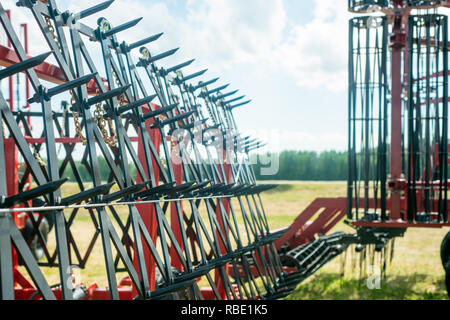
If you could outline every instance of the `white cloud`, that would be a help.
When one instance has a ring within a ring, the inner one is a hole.
[[[313,15],[313,19],[305,25],[298,25],[293,27],[287,40],[280,47],[276,54],[277,58],[282,64],[285,70],[293,76],[300,87],[313,88],[325,88],[334,91],[344,91],[347,85],[347,67],[348,37],[347,33],[349,16],[346,12],[346,4],[341,1],[329,0],[321,1],[315,0],[316,5]]]
[[[293,81],[301,89],[322,88],[325,96],[330,90],[345,94],[347,80],[347,33],[349,16],[345,1],[325,0],[314,0],[315,8],[307,22],[301,23],[288,19],[284,0],[213,0],[187,0],[183,3],[173,0],[160,1],[134,0],[117,0],[108,9],[101,13],[83,20],[85,24],[95,28],[98,16],[106,16],[114,26],[138,17],[145,17],[137,26],[118,35],[119,41],[125,40],[132,42],[163,31],[165,35],[157,41],[148,45],[154,54],[176,47],[180,47],[180,52],[160,63],[167,67],[191,58],[197,58],[195,63],[185,70],[187,74],[208,67],[208,78],[227,75],[234,81],[232,86],[242,78],[242,83],[270,81],[274,76],[285,75],[285,81]],[[289,148],[332,148],[335,143],[341,145],[345,139],[333,133],[321,135],[293,132],[284,134],[284,140],[281,144],[273,143],[274,149],[278,146]],[[30,29],[30,46],[32,55],[49,50],[42,42],[42,37],[28,9],[15,7],[16,0],[2,0],[2,6],[13,9],[14,24],[29,21]],[[58,0],[58,6],[61,11],[68,9],[73,12],[77,12],[102,0]],[[257,102],[259,110],[264,113],[270,112],[271,108],[277,101],[260,101]],[[246,92],[246,87],[242,86],[243,93],[256,101],[259,92]],[[87,46],[98,51],[98,44],[86,42]],[[292,92],[292,99],[300,99],[298,92]],[[247,74],[242,75],[242,70],[246,70]],[[304,101],[303,105],[308,105],[309,101]],[[247,123],[253,120],[244,118]],[[99,70],[103,69],[99,61]],[[221,83],[230,79],[221,79]],[[254,85],[255,90],[260,86]],[[338,137],[338,141],[332,140]]]
[[[241,64],[252,64],[266,68],[271,72],[285,72],[293,77],[300,87],[313,88],[323,87],[333,90],[342,90],[346,87],[347,35],[348,16],[345,2],[332,0],[315,0],[315,7],[311,21],[304,25],[288,23],[283,0],[266,1],[262,0],[217,0],[213,1],[197,0],[187,0],[183,13],[169,9],[170,2],[155,2],[128,0],[120,0],[112,4],[107,10],[99,14],[107,16],[114,26],[136,17],[145,17],[136,27],[120,34],[118,38],[131,42],[159,32],[165,32],[165,36],[158,41],[149,45],[155,53],[177,46],[181,48],[180,52],[185,58],[198,57],[197,67],[208,67],[215,72],[236,68]],[[68,1],[58,1],[60,9],[75,12],[93,5],[91,0]],[[29,9],[21,8],[13,11],[17,22],[30,18]],[[36,41],[43,41],[37,29],[31,29],[31,48],[39,47]],[[82,20],[93,28],[99,15]],[[13,8],[15,0],[5,0],[3,6]],[[166,61],[178,62],[179,58],[175,57]]]

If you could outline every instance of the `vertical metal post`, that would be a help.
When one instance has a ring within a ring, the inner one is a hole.
[[[390,183],[391,195],[390,220],[401,220],[401,191],[399,184],[402,174],[402,86],[402,61],[404,49],[403,14],[393,16],[394,20],[393,31],[391,37],[391,80],[392,84],[391,95],[391,129],[390,162]],[[397,0],[393,2],[400,9],[403,5],[403,0]]]

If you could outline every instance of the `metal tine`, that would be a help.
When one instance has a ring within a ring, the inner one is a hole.
[[[173,284],[166,287],[159,288],[149,293],[149,298],[157,300],[159,297],[163,297],[168,294],[172,292],[180,291],[185,288],[192,286],[196,281],[196,279],[188,279],[188,280],[181,281],[183,282]]]
[[[205,70],[202,70],[193,74],[183,77],[181,80],[178,81],[181,83],[183,83],[189,80],[193,79],[202,75],[208,71],[208,69],[203,69]]]
[[[0,205],[0,207],[5,207],[7,208],[36,198],[53,192],[60,188],[62,184],[64,184],[69,178],[64,178],[44,184],[30,190],[22,192],[18,194],[12,196],[6,197],[4,201]]]
[[[203,119],[199,120],[201,121],[195,121],[183,126],[181,126],[182,129],[186,129],[189,130],[195,127],[195,125],[199,123],[203,124],[209,119],[207,118]]]
[[[85,76],[80,77],[71,81],[64,83],[63,84],[49,89],[45,92],[43,94],[48,98],[50,98],[56,95],[75,88],[87,83],[97,74],[95,72],[94,74],[90,74]],[[28,98],[28,103],[40,102],[41,101],[41,97],[39,93],[35,93],[29,100]]]
[[[152,63],[156,61],[172,55],[177,51],[179,50],[179,48],[175,48],[162,53],[151,57],[148,59],[142,59],[140,60],[147,64],[148,64]],[[141,50],[144,48],[146,47],[142,47]]]
[[[175,108],[177,105],[178,107],[178,103],[175,103],[168,106],[158,109],[155,110],[148,113],[143,114],[143,119],[146,120],[154,117],[168,112]]]
[[[147,181],[141,183],[130,186],[131,187],[124,188],[118,191],[108,195],[104,196],[102,200],[103,202],[108,203],[118,199],[123,198],[127,196],[135,193],[146,187],[149,183],[151,181]]]
[[[189,117],[190,116],[196,112],[194,111],[190,111],[185,113],[184,113],[166,120],[162,121],[158,122],[160,123],[155,123],[155,124],[151,126],[151,128],[162,127],[167,125],[184,119]]]
[[[150,196],[158,194],[165,193],[169,190],[173,188],[175,184],[175,182],[171,182],[166,184],[157,186],[158,187],[151,188],[135,194],[134,197],[135,199],[144,198],[150,197]]]
[[[238,92],[240,90],[236,90],[232,91],[228,93],[222,94],[215,97],[214,100],[218,100],[223,99],[227,97],[231,96]]]
[[[129,51],[142,46],[148,43],[155,41],[161,37],[164,33],[161,32],[161,33],[154,35],[151,36],[135,42],[126,46],[127,50],[129,50]]]
[[[211,181],[202,181],[204,182],[198,183],[183,191],[183,193],[194,193],[192,192],[197,191],[206,187],[207,185],[211,183]]]
[[[0,70],[0,80],[21,72],[25,71],[38,65],[39,65],[44,62],[44,60],[54,51],[51,51],[46,53],[38,55],[34,57],[10,66],[2,70]]]
[[[47,93],[45,94],[49,97],[52,97],[63,92],[76,88],[82,85],[87,83],[97,75],[97,73],[93,73],[75,79],[71,81],[65,83],[56,87],[55,87],[48,89]]]
[[[230,111],[231,110],[241,106],[249,104],[252,100],[248,100],[248,101],[243,102],[235,105],[229,106]]]
[[[120,114],[124,113],[130,110],[141,106],[149,103],[155,98],[158,96],[155,94],[150,96],[138,100],[121,107],[119,107],[117,111],[119,115]]]
[[[258,139],[256,138],[254,139],[245,141],[243,140],[239,140],[235,143],[239,144],[243,144],[245,146],[249,145],[258,141]]]
[[[196,86],[192,86],[192,88],[190,90],[193,92],[205,86],[212,84],[216,82],[221,78],[218,77],[213,79],[212,79],[208,81],[202,82],[198,82],[200,83]]]
[[[218,92],[227,88],[230,84],[225,84],[227,85],[224,85],[220,87],[204,92],[203,92],[199,95],[197,96],[199,97],[203,97],[208,96],[214,93]]]
[[[101,11],[109,7],[115,0],[109,0],[89,8],[81,11],[78,13],[74,15],[77,19],[82,19]]]
[[[247,147],[246,150],[247,152],[259,149],[264,147],[267,146],[267,143],[263,143],[265,144],[258,145],[251,147]]]
[[[242,141],[247,140],[251,138],[251,136],[245,136],[247,137],[243,137],[238,140],[238,141]]]
[[[127,90],[130,88],[131,84],[127,84],[127,85],[117,88],[114,89],[88,99],[86,103],[87,107],[94,105],[102,101],[113,98],[113,97],[118,96],[122,94]]]
[[[258,145],[263,144],[263,141],[259,141],[255,140],[256,141],[248,142],[243,146],[246,148],[252,147]]]
[[[108,37],[113,35],[130,28],[133,27],[139,23],[142,19],[142,17],[135,19],[118,26],[111,29],[103,33],[104,37]]]
[[[177,193],[182,192],[189,189],[197,183],[195,181],[191,181],[178,185],[174,186],[174,187],[167,191],[168,196],[169,195]]]
[[[247,96],[243,95],[242,96],[229,100],[222,102],[225,104],[230,104],[234,102],[238,101],[246,97]]]
[[[170,72],[174,72],[184,67],[188,66],[194,62],[195,60],[196,59],[192,59],[190,60],[185,62],[172,67],[164,70],[165,72],[165,74],[169,74]]]
[[[63,205],[68,205],[81,202],[92,198],[99,195],[103,195],[108,193],[111,188],[115,183],[116,182],[112,182],[107,184],[92,188],[93,189],[86,190],[73,195],[62,199],[60,204]]]
[[[238,139],[239,142],[244,141],[249,141],[252,136],[246,136]],[[257,140],[255,139],[254,139],[255,141]]]

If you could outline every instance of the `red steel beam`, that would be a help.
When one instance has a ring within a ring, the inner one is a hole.
[[[46,62],[45,62],[34,68],[34,69],[38,77],[43,80],[56,84],[61,84],[67,81],[60,67]],[[7,67],[15,64],[20,62],[19,58],[13,49],[5,46],[0,45],[0,66]],[[89,95],[95,95],[97,92],[97,87],[94,80],[91,80],[87,86]],[[102,78],[105,82],[107,80]]]
[[[67,81],[63,74],[61,69],[54,65],[50,64],[46,62],[45,62],[34,68],[34,69],[40,79],[51,82],[57,84],[61,84]],[[0,45],[0,66],[7,67],[15,64],[20,62],[20,61],[15,51],[11,48]]]

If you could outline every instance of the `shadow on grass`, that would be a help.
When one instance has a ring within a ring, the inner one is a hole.
[[[271,194],[271,193],[275,193],[286,192],[291,190],[294,189],[295,186],[292,184],[281,184],[276,187],[276,188],[266,191],[266,193]]]
[[[291,295],[286,298],[288,300],[350,300],[352,299],[365,300],[439,300],[443,299],[447,301],[448,297],[445,288],[444,279],[435,280],[428,275],[415,273],[407,276],[387,276],[386,280],[381,280],[381,288],[372,290],[368,289],[365,279],[361,280],[354,278],[342,278],[340,274],[336,273],[322,273],[314,276],[298,286]],[[423,283],[430,284],[436,288],[432,292],[430,289],[420,288]]]

